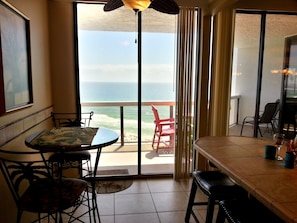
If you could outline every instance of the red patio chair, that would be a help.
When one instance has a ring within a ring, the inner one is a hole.
[[[175,122],[174,118],[172,118],[160,119],[157,108],[153,105],[152,106],[152,110],[154,114],[155,119],[154,124],[155,122],[155,127],[154,134],[152,142],[152,147],[155,148],[155,143],[157,143],[156,150],[157,153],[160,147],[160,142],[164,143],[165,144],[165,148],[172,148],[174,144],[175,126]]]

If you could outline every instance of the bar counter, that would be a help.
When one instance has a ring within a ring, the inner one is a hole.
[[[215,164],[218,168],[231,177],[238,184],[247,190],[251,194],[286,222],[297,222],[297,166],[293,169],[288,169],[284,167],[284,161],[270,160],[264,159],[264,150],[265,145],[273,145],[273,141],[254,138],[231,136],[224,136],[220,137],[216,136],[208,136],[206,137],[202,137],[196,141],[194,147],[200,155],[204,156],[208,160]]]

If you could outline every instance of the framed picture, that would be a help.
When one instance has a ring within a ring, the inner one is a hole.
[[[31,61],[29,19],[20,12],[6,2],[4,1],[0,1],[0,115],[6,114],[6,113],[32,105],[33,101],[32,90]]]

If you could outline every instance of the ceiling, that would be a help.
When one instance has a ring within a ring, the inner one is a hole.
[[[124,7],[118,9],[110,12],[103,12],[103,4],[79,4],[80,13],[83,19],[80,19],[78,25],[80,29],[88,30],[119,31],[127,31],[132,32],[136,31],[137,23],[137,18],[134,13],[134,12]],[[260,16],[237,16],[236,19],[236,31],[235,45],[243,47],[259,44],[260,20]],[[275,42],[283,41],[284,36],[292,35],[297,33],[297,20],[296,16],[279,16],[269,16],[267,20],[267,31],[266,35],[270,37],[266,41]],[[160,13],[152,9],[148,9],[142,12],[143,23],[142,25],[145,32],[153,31],[156,32],[175,32],[174,20],[176,20],[177,16]],[[233,4],[235,2],[258,2],[258,0],[180,0],[176,0],[177,3],[181,5],[203,5],[209,8],[218,9],[229,4]],[[284,7],[292,7],[292,3],[297,6],[297,0],[283,0],[282,2]],[[261,2],[269,1],[272,8],[277,6],[275,5],[278,0],[261,0]],[[92,3],[97,3],[97,0],[82,0],[79,2]],[[52,0],[50,1],[73,2],[73,0]]]
[[[120,31],[135,32],[137,25],[137,18],[134,12],[123,7],[110,12],[103,12],[103,4],[79,4],[78,8],[79,10],[78,18],[80,18],[78,23],[79,29],[88,30],[115,31]],[[259,44],[260,22],[260,15],[252,15],[240,14],[236,16],[236,32],[235,45],[239,47],[246,47]],[[274,42],[283,42],[285,36],[293,35],[297,33],[297,16],[279,15],[267,15],[267,27],[266,34],[267,38],[266,43],[272,44]],[[152,31],[157,32],[168,32],[170,33],[175,32],[175,21],[178,16],[160,13],[152,9],[148,9],[142,12],[143,21],[142,25],[144,33]]]
[[[235,2],[242,1],[250,1],[248,0],[175,0],[176,3],[180,6],[193,6],[207,9],[210,11],[216,12],[223,8],[235,3]],[[88,3],[97,2],[106,2],[109,0],[48,0],[50,1],[69,2],[90,2]]]
[[[135,32],[137,25],[137,18],[134,12],[124,7],[119,8],[116,10],[109,12],[103,12],[103,4],[78,4],[78,12],[79,21],[78,25],[80,29],[87,30],[115,31],[124,31]],[[142,22],[143,31],[148,32],[154,30],[154,32],[168,32],[170,33],[175,32],[175,21],[177,17],[176,15],[171,15],[158,12],[152,9],[146,9],[142,14],[143,24]]]

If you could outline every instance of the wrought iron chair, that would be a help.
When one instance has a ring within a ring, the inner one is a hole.
[[[17,217],[16,221],[17,223],[21,222],[23,212],[32,212],[38,214],[37,218],[38,219],[32,222],[43,222],[42,220],[47,218],[48,222],[54,220],[54,222],[61,222],[63,216],[66,215],[69,220],[68,222],[78,221],[83,222],[75,215],[78,208],[85,199],[83,197],[87,191],[88,186],[86,181],[80,179],[66,178],[53,178],[49,168],[39,154],[40,160],[32,161],[32,153],[29,158],[31,161],[24,161],[24,156],[28,156],[30,155],[14,155],[6,158],[1,154],[0,163],[1,161],[1,168],[4,177],[11,192],[17,207]],[[16,157],[21,157],[22,159],[16,161]]]
[[[80,177],[84,176],[83,175],[83,171],[85,170],[88,174],[90,171],[90,165],[91,155],[89,151],[77,151],[75,152],[70,152],[64,153],[62,158],[60,153],[53,154],[49,159],[49,161],[53,167],[55,163],[59,163],[64,162],[64,165],[65,169],[68,168],[77,168],[79,172]],[[90,126],[90,122],[94,113],[92,110],[90,113],[82,113],[81,115],[81,119],[78,119],[76,113],[51,113],[52,120],[54,124],[54,127],[58,128],[63,127],[88,127]],[[87,166],[86,170],[82,167]]]
[[[279,106],[279,102],[277,101],[273,103],[268,103],[265,105],[264,112],[259,116],[257,128],[262,138],[263,136],[260,127],[261,124],[265,124],[267,129],[269,124],[270,124],[273,132],[274,134],[276,131],[274,124],[275,116],[277,115]],[[246,116],[243,121],[241,128],[240,136],[241,134],[242,136],[243,129],[246,124],[248,124],[254,126],[255,124],[255,118],[252,116]]]
[[[90,126],[90,122],[94,113],[92,110],[91,112],[87,113],[81,113],[81,116],[79,120],[78,117],[77,113],[56,113],[52,112],[51,115],[54,125],[54,127],[58,128],[63,127],[88,127]]]
[[[154,134],[152,142],[152,147],[154,148],[155,143],[157,143],[156,150],[157,153],[159,151],[161,139],[163,138],[165,139],[161,141],[164,143],[167,148],[173,147],[175,131],[175,122],[174,118],[172,118],[160,119],[159,114],[157,108],[153,105],[152,104],[152,109],[155,119],[154,124],[155,122],[155,127]]]

